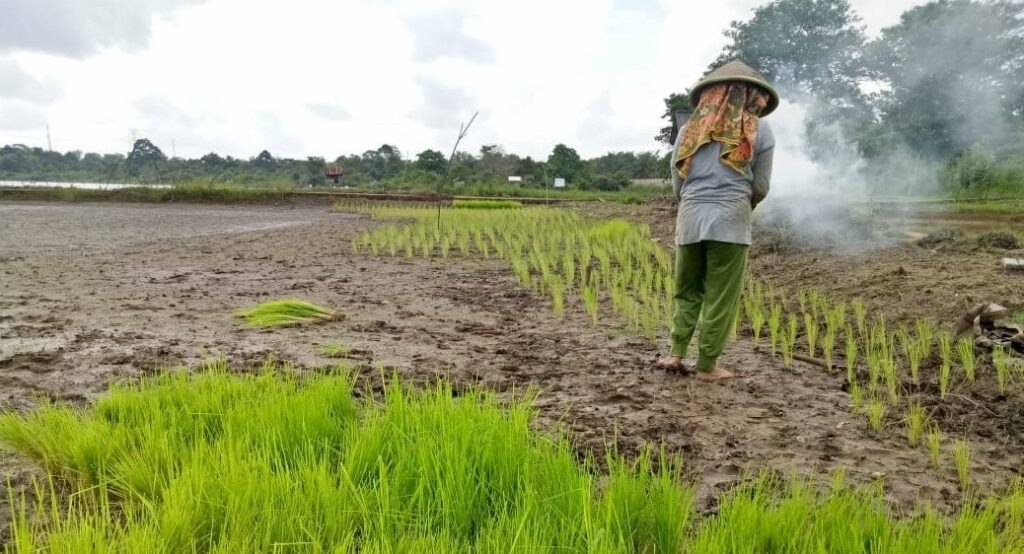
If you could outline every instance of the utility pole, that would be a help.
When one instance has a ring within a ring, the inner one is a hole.
[[[48,147],[48,151],[53,151],[50,129],[49,125],[47,123],[46,127],[46,131]]]
[[[172,159],[176,158],[176,150],[175,141],[176,140],[172,139]]]

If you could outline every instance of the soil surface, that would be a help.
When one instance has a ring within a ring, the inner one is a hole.
[[[905,507],[926,499],[945,509],[957,506],[960,497],[951,460],[932,469],[926,450],[908,447],[899,414],[891,414],[882,432],[871,432],[862,418],[852,414],[842,375],[798,362],[789,371],[742,337],[727,348],[721,364],[739,370],[743,378],[720,385],[656,371],[652,364],[665,348],[630,333],[610,310],[593,326],[580,307],[569,301],[564,321],[555,318],[547,302],[519,286],[501,261],[456,257],[449,261],[352,255],[348,239],[376,224],[364,216],[331,212],[324,206],[233,207],[200,205],[73,204],[0,202],[0,399],[5,410],[27,410],[42,396],[84,404],[104,392],[110,382],[221,356],[240,369],[272,357],[304,367],[329,366],[338,361],[318,355],[318,345],[339,342],[352,347],[351,359],[368,378],[379,379],[382,366],[418,382],[445,375],[459,383],[483,385],[509,395],[532,384],[542,390],[536,404],[542,428],[565,424],[573,430],[580,450],[602,448],[614,435],[625,452],[658,440],[684,455],[690,473],[700,484],[699,509],[713,509],[715,494],[761,465],[818,476],[843,466],[855,482],[884,479],[890,500]],[[864,295],[873,305],[899,317],[953,318],[969,302],[984,299],[1022,307],[1024,285],[991,268],[989,253],[925,251],[905,244],[854,256],[752,250],[751,270],[763,279],[787,286],[815,286],[832,295]],[[1002,487],[1022,465],[1021,402],[981,391],[960,394],[963,400],[944,404],[939,417],[948,435],[969,437],[972,445],[972,478],[986,492]],[[345,318],[320,325],[268,330],[245,328],[231,311],[278,297],[298,297],[340,310]],[[647,221],[660,239],[671,245],[671,214],[663,207],[591,206],[580,210]],[[34,471],[32,464],[12,454],[2,455],[0,472],[20,487]]]

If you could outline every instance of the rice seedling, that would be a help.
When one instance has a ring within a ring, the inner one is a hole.
[[[833,367],[833,360],[835,348],[836,335],[834,329],[832,330],[826,329],[826,332],[822,338],[821,344],[823,357],[826,365],[827,370],[831,371]]]
[[[846,329],[846,340],[845,359],[847,374],[847,380],[850,384],[855,380],[857,359],[859,350],[859,344],[852,331],[851,327],[847,324]]]
[[[975,380],[975,366],[974,343],[970,338],[965,337],[960,339],[956,343],[956,348],[959,355],[960,361],[967,379],[972,384]]]
[[[871,429],[876,432],[881,430],[884,419],[887,409],[885,402],[878,399],[871,399],[866,406],[866,415]]]
[[[898,402],[901,388],[899,380],[896,371],[896,362],[891,353],[881,361],[887,390],[891,402],[895,403]]]
[[[753,341],[755,350],[759,347],[759,342],[765,321],[762,286],[759,282],[754,282],[748,286],[747,294],[744,295],[744,303],[750,323],[753,336]]]
[[[863,411],[863,390],[859,382],[855,379],[849,383],[849,391],[851,395],[851,405],[854,413],[859,414]]]
[[[861,298],[853,299],[850,304],[853,312],[857,330],[859,335],[863,340],[866,336],[866,307],[864,302]]]
[[[730,329],[730,340],[734,342],[737,340],[739,327],[744,315],[743,312],[744,310],[742,302],[737,307],[731,322]]]
[[[916,341],[912,341],[906,345],[906,353],[911,381],[914,385],[920,385],[920,366],[922,359],[922,348],[920,342]]]
[[[920,444],[927,422],[927,415],[924,409],[919,402],[914,402],[908,406],[906,417],[906,429],[908,442],[912,447],[916,447]]]
[[[231,374],[222,364],[193,375],[181,370],[114,387],[89,410],[47,404],[30,413],[0,415],[0,440],[46,465],[52,473],[27,496],[12,493],[11,552],[473,552],[684,552],[702,554],[729,552],[1011,552],[1019,550],[1024,489],[1018,483],[1006,493],[947,517],[927,508],[909,518],[887,508],[883,486],[851,487],[840,470],[827,485],[766,470],[749,476],[718,498],[714,514],[700,514],[694,507],[694,487],[683,480],[680,460],[661,449],[644,448],[630,459],[611,448],[600,465],[591,456],[579,457],[565,433],[540,434],[530,397],[499,400],[495,395],[477,390],[455,391],[443,382],[420,389],[385,380],[381,397],[354,396],[354,376],[343,368],[330,374],[310,373],[300,378],[290,368],[269,366],[257,374]],[[55,475],[65,475],[68,490],[59,493]]]
[[[342,343],[324,343],[318,348],[319,353],[323,356],[331,358],[347,358],[352,349],[349,346]]]
[[[770,339],[771,355],[776,355],[777,349],[779,344],[782,340],[781,329],[783,308],[781,304],[773,303],[768,321]]]
[[[1003,348],[997,347],[992,350],[992,360],[996,375],[998,391],[1001,395],[1006,395],[1009,378],[1009,371],[1006,351]]]
[[[237,310],[234,315],[245,320],[248,325],[258,327],[288,326],[306,323],[329,321],[337,318],[336,314],[330,310],[302,300],[294,299],[281,299],[261,303],[249,309]]]
[[[939,467],[941,462],[941,448],[944,437],[942,432],[937,425],[932,424],[930,427],[926,436],[926,442],[932,463],[935,468]]]
[[[412,222],[402,226],[386,225],[364,234],[363,244],[377,245],[382,252],[447,258],[446,243],[464,256],[475,253],[485,257],[496,257],[506,262],[518,281],[538,294],[550,297],[552,309],[559,318],[564,315],[566,296],[579,293],[582,307],[593,320],[597,312],[598,287],[611,302],[615,312],[625,317],[635,330],[654,340],[669,317],[674,299],[671,261],[664,248],[651,239],[649,227],[620,220],[605,221],[585,218],[568,210],[532,207],[513,209],[440,209],[398,206],[352,205],[340,204],[335,209],[367,213],[377,219],[399,219]]]
[[[1002,524],[1016,510],[1024,495],[1018,486],[1013,487],[1005,499],[987,502],[973,509],[965,509],[951,522],[936,510],[925,508],[896,526],[875,511],[884,495],[885,484],[877,482],[852,492],[845,483],[843,471],[833,473],[831,485],[817,486],[808,478],[787,478],[776,473],[764,472],[743,481],[716,506],[717,515],[696,529],[694,539],[682,550],[690,554],[753,553],[800,553],[819,552],[842,553],[933,554],[1014,552],[1020,549],[1015,525],[1005,529]]]
[[[382,400],[354,400],[352,373],[309,375],[300,380],[286,368],[269,367],[259,374],[234,375],[221,366],[191,377],[186,371],[170,372],[134,385],[119,385],[87,412],[50,404],[30,414],[0,416],[0,439],[69,478],[75,494],[58,496],[53,487],[41,483],[36,489],[45,509],[35,516],[16,514],[14,552],[274,552],[287,545],[309,552],[408,552],[525,551],[682,552],[693,515],[692,488],[682,482],[679,459],[647,448],[630,462],[609,448],[604,474],[597,474],[593,460],[579,461],[565,435],[538,435],[528,397],[506,403],[483,391],[460,391],[457,396],[444,382],[418,391],[395,380],[385,383]]]
[[[940,398],[945,399],[949,390],[951,371],[952,345],[949,333],[943,332],[939,334],[939,341],[941,360],[939,375],[940,394]]]
[[[921,358],[925,359],[929,358],[931,354],[933,329],[932,325],[927,321],[923,319],[916,319],[915,324]]]
[[[818,323],[812,314],[805,314],[803,318],[804,320],[805,335],[808,349],[808,355],[814,357],[816,350],[817,337],[819,332]]]
[[[957,473],[959,483],[962,491],[967,491],[970,484],[970,446],[967,440],[962,439],[956,441],[952,448],[953,458]]]
[[[584,304],[586,313],[590,316],[594,324],[598,324],[599,312],[599,289],[595,282],[590,284],[590,285],[582,287],[580,290],[581,299]]]
[[[788,368],[792,367],[793,356],[795,348],[798,327],[797,316],[793,314],[787,314],[787,328],[781,344],[781,351],[784,367]]]

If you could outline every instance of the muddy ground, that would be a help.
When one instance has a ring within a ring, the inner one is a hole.
[[[743,372],[743,378],[724,385],[709,385],[651,368],[665,344],[653,344],[627,331],[617,317],[606,311],[597,327],[571,302],[564,322],[555,318],[546,302],[518,286],[500,261],[456,258],[446,265],[430,260],[352,255],[348,239],[375,224],[362,215],[332,213],[321,205],[236,207],[203,205],[80,204],[0,202],[0,399],[5,410],[26,410],[42,396],[85,404],[105,391],[109,382],[179,365],[196,366],[204,357],[223,356],[238,368],[273,357],[307,367],[335,364],[317,353],[318,344],[340,342],[353,347],[352,360],[370,377],[385,366],[419,382],[444,374],[461,383],[478,383],[505,393],[533,384],[542,390],[537,402],[541,426],[570,425],[580,449],[599,448],[616,434],[627,453],[644,443],[662,441],[685,456],[689,473],[700,482],[700,508],[711,508],[715,493],[760,465],[817,475],[842,466],[859,483],[884,477],[889,498],[903,507],[925,498],[946,509],[957,506],[960,496],[950,460],[939,471],[930,467],[926,450],[907,447],[897,413],[891,415],[883,432],[872,432],[851,411],[841,375],[798,363],[789,371],[742,339],[727,348],[722,362]],[[750,267],[757,276],[786,286],[813,285],[829,293],[866,296],[873,305],[897,316],[950,317],[971,301],[985,298],[1024,307],[1024,280],[992,268],[991,252],[927,251],[906,243],[852,256],[753,248]],[[1022,467],[1021,402],[987,397],[983,391],[944,407],[940,418],[948,433],[972,440],[973,477],[985,491],[1001,487]],[[267,331],[246,328],[232,316],[232,310],[276,297],[299,297],[341,310],[345,319],[321,325]],[[657,237],[671,243],[671,214],[659,206],[588,206],[580,210],[650,222]],[[11,453],[0,458],[2,476],[22,485],[35,469]]]

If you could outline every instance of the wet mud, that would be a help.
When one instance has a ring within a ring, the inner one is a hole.
[[[375,224],[364,216],[331,212],[324,206],[262,207],[246,206],[18,203],[0,203],[0,402],[5,410],[28,410],[43,397],[85,404],[105,392],[110,383],[181,365],[194,367],[207,358],[223,355],[238,370],[272,357],[308,368],[337,363],[317,353],[319,345],[338,342],[350,346],[352,362],[371,380],[392,371],[419,383],[444,375],[461,385],[482,385],[508,396],[535,386],[541,428],[570,427],[580,451],[601,450],[613,437],[627,454],[652,441],[684,455],[687,471],[699,484],[699,509],[711,509],[715,495],[751,470],[767,466],[783,471],[823,476],[841,466],[858,483],[884,478],[888,497],[902,507],[927,499],[942,508],[955,508],[961,499],[951,461],[933,469],[926,450],[907,446],[899,414],[890,414],[883,431],[873,432],[851,410],[842,374],[798,362],[789,370],[742,338],[728,347],[721,361],[743,377],[723,384],[708,384],[653,369],[666,340],[654,344],[630,332],[609,310],[593,325],[580,306],[568,301],[564,321],[555,317],[547,302],[520,287],[500,260],[452,258],[446,265],[437,260],[353,255],[348,239]],[[902,249],[830,272],[831,262],[807,254],[768,258],[752,253],[752,272],[769,281],[812,284],[831,294],[866,294],[871,304],[907,317],[923,314],[954,291],[965,299],[943,301],[944,310],[954,314],[961,303],[985,294],[1022,294],[1005,289],[972,287],[975,277],[936,277],[940,264],[924,254]],[[983,490],[998,490],[1021,468],[1020,401],[989,401],[975,395],[945,405],[944,429],[951,435],[972,440],[973,478]],[[245,328],[231,311],[277,297],[298,297],[340,310],[345,318],[320,325],[268,330]],[[31,464],[8,452],[0,458],[0,471],[20,487],[35,470]],[[621,216],[648,221],[662,239],[665,227],[658,214],[624,207]],[[898,266],[909,275],[893,275]]]

